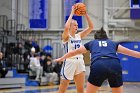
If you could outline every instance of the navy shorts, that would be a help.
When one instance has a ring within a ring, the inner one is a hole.
[[[119,59],[111,58],[100,58],[96,60],[95,61],[95,62],[91,64],[90,69],[90,74],[88,80],[88,82],[96,86],[100,87],[104,81],[104,80],[108,79],[108,80],[110,87],[119,87],[123,85],[122,76],[122,67],[121,67]]]

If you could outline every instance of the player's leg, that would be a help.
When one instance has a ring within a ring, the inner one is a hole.
[[[110,59],[110,64],[109,69],[110,67],[109,71],[109,75],[108,79],[110,86],[112,89],[112,93],[123,93],[123,85],[122,74],[122,70],[119,60],[115,59]]]
[[[112,80],[110,77],[108,80],[110,85],[112,89],[112,93],[124,93],[123,90],[123,85],[122,87],[123,83],[122,85],[123,81],[122,83],[122,78],[115,76],[117,77],[112,77]],[[113,75],[112,74],[112,76],[113,76]]]
[[[88,79],[86,91],[86,93],[96,93],[97,91],[101,86],[105,79],[106,81],[107,77],[107,72],[108,72],[105,67],[105,64],[104,59],[100,59],[96,60],[92,65],[91,63],[90,69],[90,73]]]
[[[69,80],[61,79],[59,88],[58,93],[65,93],[69,84],[70,81]]]
[[[74,74],[76,67],[75,62],[74,64],[73,60],[67,60],[67,62],[64,61],[63,65],[61,69],[61,79],[59,88],[58,93],[65,93],[69,84],[70,80],[73,80],[74,76]]]
[[[77,91],[77,93],[84,93],[84,89],[85,77],[85,70],[86,72],[84,63],[83,59],[76,59],[75,62],[77,66],[76,67],[74,78],[75,83]]]
[[[85,72],[84,71],[82,72],[81,73],[74,76],[75,86],[76,84],[77,93],[84,93],[84,89],[85,77]]]
[[[88,82],[87,81],[86,93],[96,93],[97,91],[100,87],[94,85]],[[119,92],[118,91],[118,93],[119,93]]]
[[[123,90],[123,86],[119,86],[121,87],[112,88],[112,93],[124,93]]]

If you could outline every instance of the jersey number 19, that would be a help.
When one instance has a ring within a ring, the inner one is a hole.
[[[75,44],[75,49],[79,48],[80,46],[80,44]]]

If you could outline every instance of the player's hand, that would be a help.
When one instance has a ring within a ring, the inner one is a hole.
[[[71,9],[71,14],[73,14],[74,16],[75,6],[74,4]]]
[[[65,60],[61,58],[56,58],[58,59],[54,59],[54,62],[63,62]]]
[[[85,16],[88,16],[87,11],[83,12],[84,17]]]

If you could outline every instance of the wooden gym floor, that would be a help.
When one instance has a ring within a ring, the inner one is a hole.
[[[57,93],[58,88],[58,84],[57,86],[46,86],[32,87],[27,87],[12,89],[0,89],[0,93]],[[123,93],[140,93],[140,82],[131,83],[133,82],[129,83],[131,82],[127,83],[129,82],[125,83],[124,84],[124,90],[125,92]],[[99,93],[112,93],[110,87],[105,85],[103,85],[98,92]],[[67,92],[65,93],[76,93],[76,89],[74,84],[71,84],[68,88]]]

